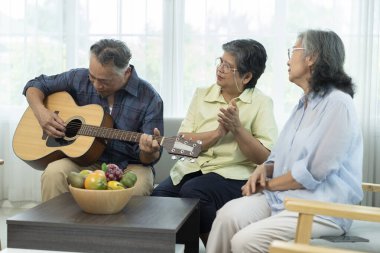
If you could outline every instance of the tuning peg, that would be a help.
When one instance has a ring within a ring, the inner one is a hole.
[[[193,158],[189,158],[189,161],[192,163],[196,162],[195,161],[195,159]]]
[[[197,144],[202,145],[202,141],[201,140],[197,140]]]
[[[170,158],[173,160],[177,160],[177,156],[174,155]]]
[[[185,161],[185,157],[181,157],[180,159],[181,161]]]

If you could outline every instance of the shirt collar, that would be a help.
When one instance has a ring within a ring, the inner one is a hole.
[[[123,89],[127,92],[136,97],[138,96],[138,88],[139,80],[140,80],[135,69],[133,65],[130,65],[131,69],[131,74],[129,79],[127,83],[127,85],[125,85]]]
[[[244,90],[242,94],[237,98],[241,99],[239,100],[245,103],[252,103],[252,100],[254,93],[255,88],[248,88]]]
[[[225,103],[225,101],[221,93],[221,87],[216,84],[214,84],[209,90],[206,95],[204,99],[204,101],[209,102],[218,102]],[[247,90],[246,88],[243,92],[237,99],[245,103],[252,103],[252,98],[254,90],[255,89],[249,88]]]
[[[298,109],[304,106],[307,100],[308,106],[313,110],[319,104],[322,99],[322,97],[320,94],[313,92],[312,92],[308,94],[304,94],[300,99],[298,105]]]

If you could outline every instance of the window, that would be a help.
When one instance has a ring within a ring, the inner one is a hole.
[[[287,64],[287,48],[292,47],[298,33],[308,28],[329,29],[336,31],[342,38],[346,47],[346,70],[357,85],[356,101],[362,126],[365,144],[364,181],[380,182],[380,176],[375,170],[380,162],[377,147],[379,143],[380,103],[380,1],[341,0],[138,0],[2,0],[0,11],[0,120],[0,154],[7,162],[4,166],[0,195],[11,200],[40,200],[39,184],[40,174],[15,158],[12,151],[12,136],[19,120],[27,105],[25,98],[20,94],[26,82],[42,73],[51,75],[77,67],[88,67],[88,48],[97,40],[105,37],[121,39],[127,42],[133,54],[131,62],[136,68],[139,75],[150,82],[162,96],[165,104],[165,117],[173,116],[184,117],[195,88],[201,86],[208,86],[215,82],[215,58],[221,56],[223,43],[238,38],[254,38],[265,46],[268,56],[266,71],[259,80],[257,87],[273,98],[276,119],[280,129],[303,91],[288,81]],[[19,185],[20,176],[31,179]],[[17,183],[18,187],[8,187]]]

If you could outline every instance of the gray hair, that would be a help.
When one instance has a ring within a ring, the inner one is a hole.
[[[123,70],[129,66],[129,62],[132,56],[130,50],[127,45],[123,42],[119,40],[111,39],[103,39],[93,44],[90,48],[90,52],[95,55],[98,60],[102,65],[106,65],[112,63],[117,68]]]
[[[307,30],[298,34],[298,39],[300,40],[305,51],[305,56],[310,56],[315,57],[315,62],[312,67],[311,79],[309,82],[312,90],[324,96],[330,89],[332,86],[349,94],[353,97],[354,93],[352,79],[345,73],[343,68],[345,57],[345,52],[344,45],[340,37],[334,31],[311,30]]]
[[[245,87],[246,88],[254,88],[258,80],[264,71],[266,66],[267,55],[264,46],[260,43],[254,40],[250,39],[238,39],[240,40],[235,40],[225,43],[222,47],[224,51],[230,53],[235,56],[236,60],[237,68],[240,75],[248,73],[252,73],[252,77]]]

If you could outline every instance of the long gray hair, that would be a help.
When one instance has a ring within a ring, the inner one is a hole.
[[[298,39],[300,40],[305,51],[305,56],[310,56],[315,57],[315,62],[312,67],[311,78],[309,81],[310,86],[313,91],[323,96],[333,87],[334,87],[348,94],[353,98],[354,92],[354,85],[351,78],[345,72],[343,68],[345,57],[345,52],[344,45],[340,37],[334,31],[311,30],[307,30],[298,34]]]

